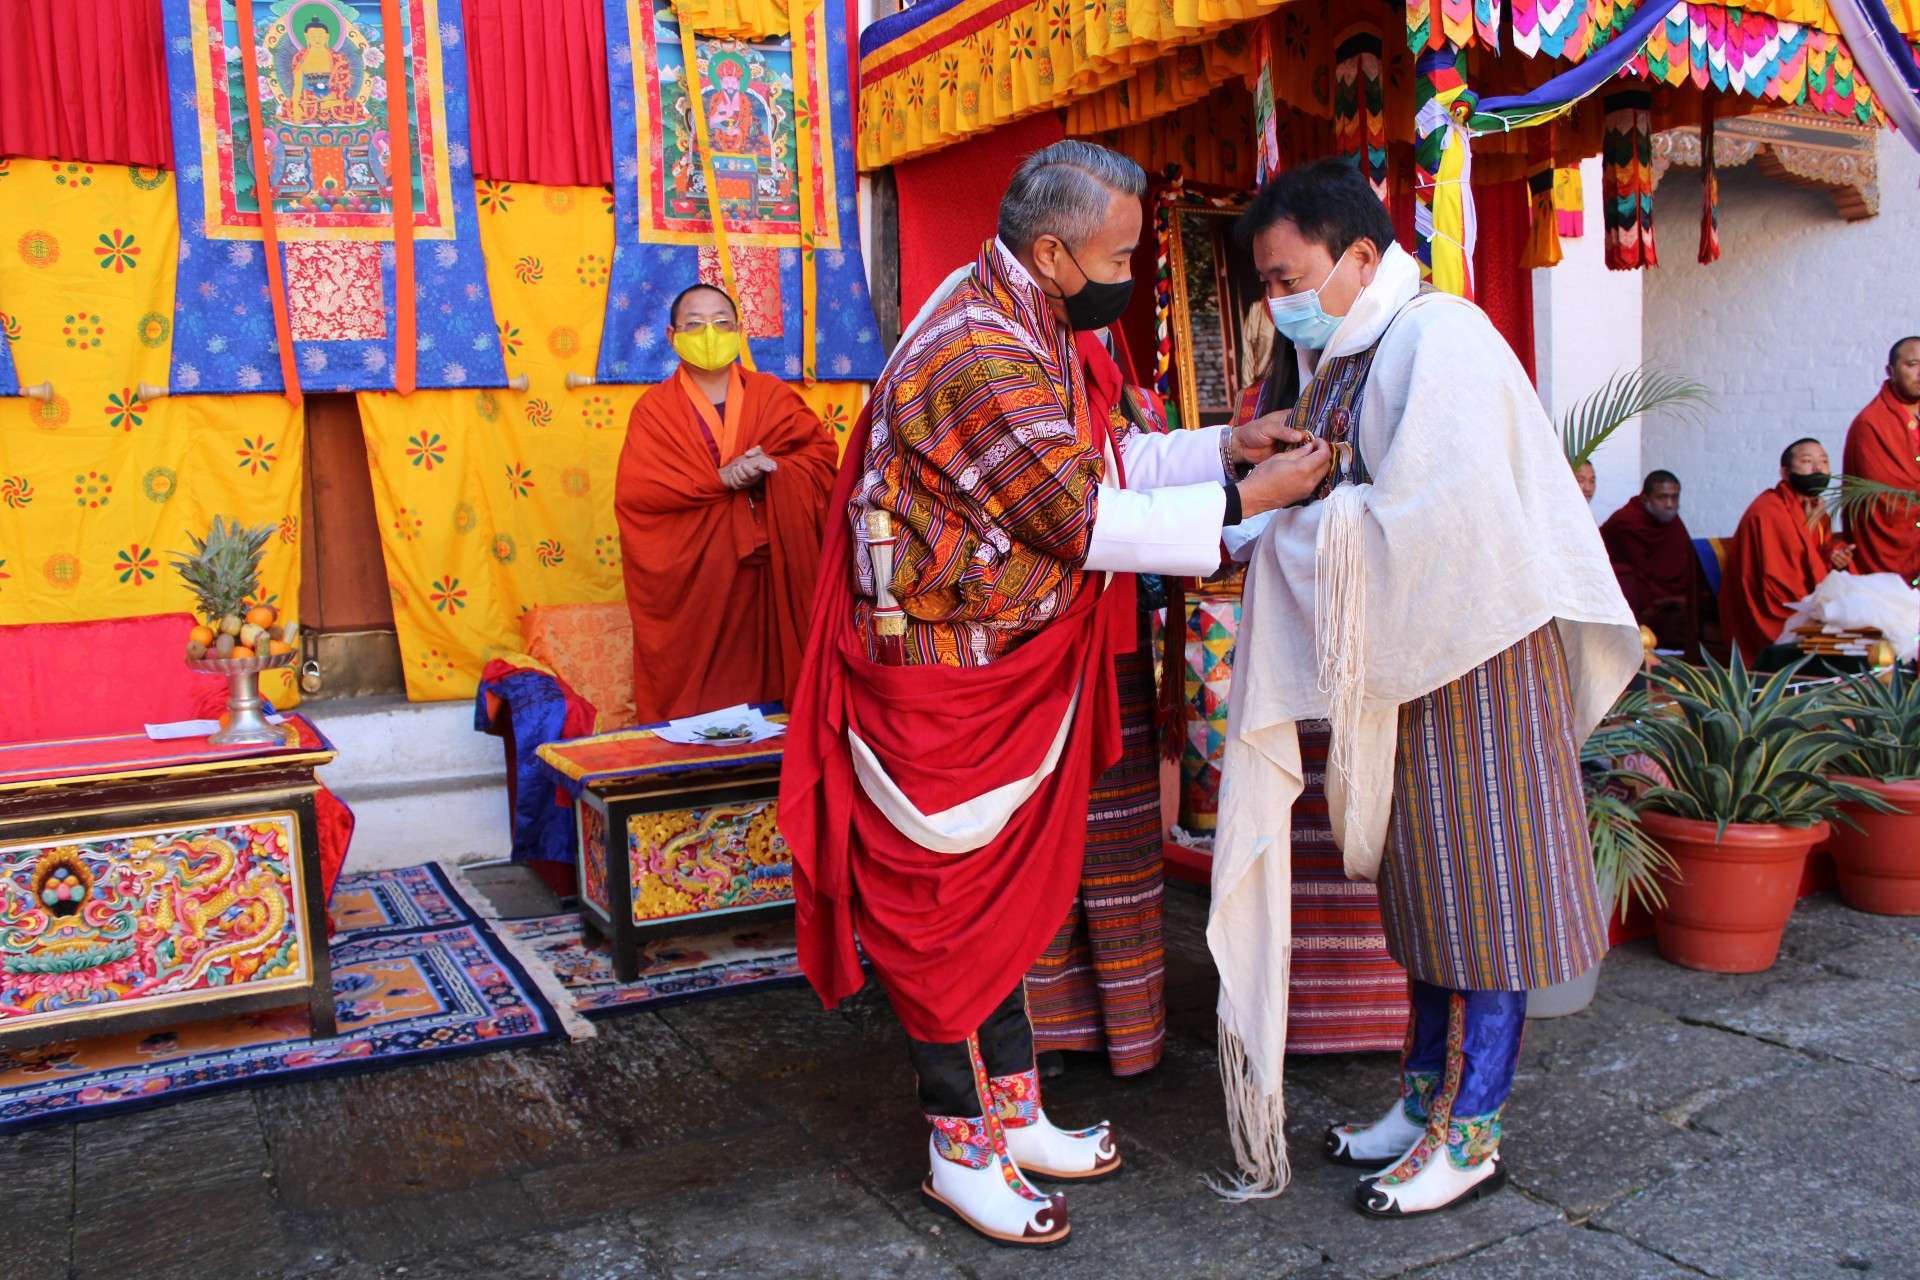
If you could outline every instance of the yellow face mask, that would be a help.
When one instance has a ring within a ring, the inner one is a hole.
[[[737,331],[721,331],[709,323],[694,329],[677,331],[671,336],[674,349],[687,363],[704,370],[715,371],[726,368],[739,358],[741,335]]]

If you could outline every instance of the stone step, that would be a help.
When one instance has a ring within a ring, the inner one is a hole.
[[[473,728],[472,702],[413,703],[398,695],[312,700],[301,709],[339,749],[337,761],[319,772],[322,779],[355,813],[356,827],[346,867],[356,871],[404,866],[430,860],[460,863],[506,856],[511,844],[502,742]]]

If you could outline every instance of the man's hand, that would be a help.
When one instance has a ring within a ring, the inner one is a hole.
[[[1242,518],[1290,505],[1311,497],[1328,473],[1333,461],[1332,448],[1323,440],[1311,438],[1304,447],[1275,455],[1260,463],[1239,485]]]
[[[1830,562],[1834,570],[1842,571],[1847,570],[1852,562],[1855,550],[1854,545],[1848,542],[1836,542],[1830,554]]]
[[[757,487],[763,483],[764,476],[776,470],[778,465],[776,460],[765,455],[759,447],[755,446],[733,461],[720,468],[721,481],[730,489],[739,490]]]
[[[1280,410],[1254,419],[1233,429],[1230,451],[1235,464],[1258,464],[1273,456],[1279,447],[1297,444],[1309,438],[1308,434],[1290,427],[1291,410]]]

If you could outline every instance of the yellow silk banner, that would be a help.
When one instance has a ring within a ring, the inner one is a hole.
[[[621,556],[613,509],[615,475],[630,411],[644,387],[567,385],[567,374],[591,375],[601,339],[614,234],[611,199],[606,190],[482,182],[478,194],[481,241],[508,373],[528,376],[527,389],[363,394],[359,397],[409,698],[422,701],[471,697],[487,660],[521,650],[520,617],[534,605],[623,599]],[[864,400],[865,384],[821,383],[796,389],[843,441]]]
[[[299,498],[304,462],[304,425],[300,412],[279,396],[143,398],[140,382],[164,385],[168,376],[178,235],[175,192],[166,170],[0,158],[0,314],[23,389],[51,382],[51,399],[0,398],[0,623],[66,622],[193,610],[167,553],[190,550],[187,533],[203,534],[215,514],[278,527],[263,564],[262,595],[289,619],[297,617],[299,578]],[[262,678],[263,691],[279,707],[298,702],[290,671],[275,671]],[[101,655],[102,679],[112,679],[112,655]],[[235,298],[231,306],[264,305],[264,300]]]

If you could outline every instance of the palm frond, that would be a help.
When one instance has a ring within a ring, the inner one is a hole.
[[[1625,422],[1659,408],[1668,408],[1691,417],[1712,398],[1707,387],[1689,377],[1660,368],[1643,366],[1616,372],[1603,387],[1569,408],[1560,421],[1560,430],[1569,467],[1576,470]]]
[[[1808,514],[1808,524],[1817,528],[1823,516],[1830,518],[1841,517],[1849,527],[1857,520],[1863,519],[1878,511],[1903,512],[1920,504],[1920,493],[1858,476],[1838,475],[1823,497],[1824,506],[1815,506]]]

